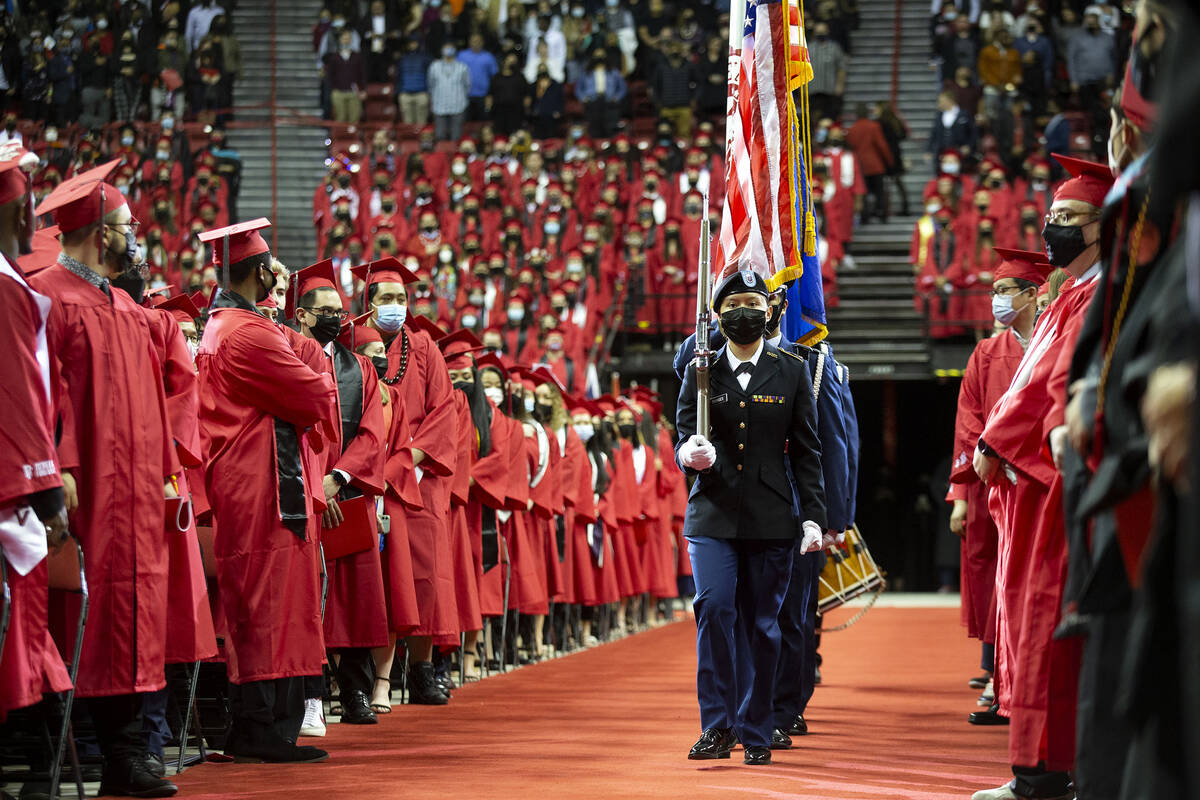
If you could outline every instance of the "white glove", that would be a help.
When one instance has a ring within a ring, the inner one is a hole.
[[[821,549],[827,549],[835,545],[836,539],[834,532],[830,531],[822,533]]]
[[[846,531],[840,531],[835,534],[835,543],[840,546],[844,544],[846,540]]]
[[[816,552],[822,549],[823,534],[819,526],[814,522],[810,520],[805,520],[802,525],[802,537],[801,548],[803,553],[811,553]]]
[[[715,447],[703,436],[697,434],[692,436],[681,445],[678,452],[680,463],[691,469],[699,471],[709,469],[714,465],[716,458]]]

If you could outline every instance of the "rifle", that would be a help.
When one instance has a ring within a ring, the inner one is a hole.
[[[694,350],[698,393],[697,402],[696,433],[708,439],[710,429],[710,416],[709,327],[711,316],[711,291],[710,278],[711,266],[710,243],[709,202],[707,189],[703,195],[704,209],[700,229],[697,300],[697,319]]]

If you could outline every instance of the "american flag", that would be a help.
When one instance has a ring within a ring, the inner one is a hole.
[[[793,93],[812,78],[799,10],[791,0],[745,0],[731,9],[726,141],[726,194],[720,231],[712,253],[716,280],[745,267],[762,274],[771,288],[799,278],[789,305],[787,333],[809,344],[825,336],[825,317],[819,265],[815,252],[815,225],[810,210],[800,119]]]

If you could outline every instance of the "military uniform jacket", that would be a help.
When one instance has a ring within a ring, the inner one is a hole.
[[[725,345],[713,355],[710,370],[710,440],[716,449],[716,463],[702,474],[682,466],[695,480],[690,491],[683,530],[685,536],[750,539],[794,539],[799,535],[802,521],[811,520],[823,529],[827,529],[821,458],[811,380],[806,362],[798,357],[764,342],[763,351],[744,391],[728,365]],[[696,433],[696,409],[697,395],[695,365],[688,365],[677,405],[677,447]],[[788,477],[789,465],[794,479],[795,495]]]

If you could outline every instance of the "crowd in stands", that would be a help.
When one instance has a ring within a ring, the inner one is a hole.
[[[30,4],[21,15],[0,14],[0,87],[7,109],[21,109],[21,117],[61,129],[75,124],[86,130],[98,130],[111,123],[156,122],[165,117],[195,119],[210,123],[224,122],[233,104],[234,85],[241,73],[241,50],[224,9],[212,0],[198,0],[192,3],[105,3],[72,1]]]
[[[318,258],[330,258],[346,297],[357,288],[351,267],[382,256],[397,256],[421,277],[412,311],[443,325],[453,319],[483,337],[512,337],[520,353],[558,359],[545,350],[561,329],[573,373],[582,382],[593,348],[615,333],[670,347],[694,327],[694,296],[704,192],[709,193],[711,230],[718,231],[725,184],[724,123],[727,63],[727,14],[702,5],[612,0],[595,9],[582,3],[510,5],[502,20],[468,2],[456,13],[452,4],[397,10],[379,0],[360,19],[338,4],[323,10],[313,33],[313,47],[323,66],[323,86],[333,127],[327,176],[313,195]],[[908,129],[888,103],[856,109],[860,119],[847,130],[838,123],[856,11],[852,3],[825,2],[812,7],[807,24],[813,66],[814,192],[828,305],[837,305],[836,282],[855,224],[889,214],[883,181],[904,170],[898,148]]]
[[[929,316],[931,337],[939,338],[990,335],[993,323],[990,307],[992,273],[998,261],[993,246],[1041,250],[1041,231],[1053,191],[1065,175],[1050,156],[1060,154],[1102,161],[1106,160],[1109,118],[1132,28],[1132,15],[1111,3],[1060,3],[1055,14],[1043,0],[974,3],[946,0],[930,19],[931,63],[939,85],[936,112],[926,148],[933,173],[923,192],[923,213],[914,225],[910,257],[916,277],[916,310]]]

